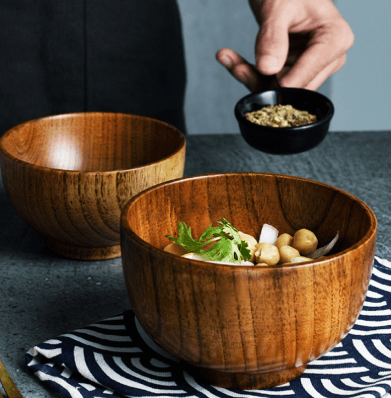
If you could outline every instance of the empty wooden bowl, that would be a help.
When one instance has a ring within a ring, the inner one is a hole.
[[[150,118],[124,114],[87,112],[52,116],[30,121],[14,127],[4,134],[0,141],[2,175],[5,187],[10,200],[21,217],[32,227],[47,237],[48,246],[55,252],[66,257],[86,260],[120,257],[119,230],[120,213],[123,207],[132,196],[153,185],[183,176],[185,157],[185,138],[177,129],[165,123]]]
[[[363,305],[370,280],[375,248],[377,221],[371,209],[359,199],[337,188],[310,180],[290,176],[258,173],[227,173],[186,178],[158,185],[139,194],[126,205],[121,216],[121,239],[124,276],[131,305],[141,325],[153,340],[169,352],[191,365],[211,383],[218,386],[243,389],[268,388],[290,381],[300,375],[309,363],[331,349],[343,339],[355,322]],[[241,231],[258,237],[263,223],[273,224],[279,231],[293,234],[297,229],[308,228],[318,236],[320,246],[329,243],[338,231],[340,237],[334,249],[326,259],[310,262],[271,267],[223,265],[187,259],[162,251],[170,241],[164,235],[176,236],[179,221],[183,221],[192,228],[193,236],[197,238],[205,228],[224,217]]]

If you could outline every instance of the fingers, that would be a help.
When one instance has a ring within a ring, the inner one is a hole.
[[[257,36],[255,49],[256,65],[249,64],[246,60],[232,50],[226,48],[219,51],[216,55],[217,60],[238,80],[245,85],[251,91],[262,90],[261,75],[268,75],[277,74],[281,86],[290,87],[300,87],[315,90],[331,75],[341,68],[346,63],[346,53],[353,44],[354,40],[353,32],[330,0],[250,0],[255,15],[260,25],[260,29]],[[303,5],[298,7],[299,2]]]
[[[277,20],[272,23],[267,22],[261,27],[257,36],[255,48],[256,67],[263,75],[271,75],[279,73],[282,69],[287,59],[289,48],[289,40],[288,29],[285,22],[279,23]]]
[[[256,38],[255,49],[256,68],[264,75],[278,74],[284,66],[287,58],[290,46],[289,37],[289,26],[293,23],[292,18],[294,13],[290,12],[286,2],[279,0],[250,0],[250,4],[255,17],[258,22],[260,28]],[[297,3],[295,7],[297,10]]]
[[[250,64],[243,58],[232,50],[224,48],[220,50],[216,55],[217,60],[240,82],[246,86],[250,91],[254,92],[263,89],[262,83],[260,75],[254,66]],[[311,90],[315,90],[319,88],[327,78],[342,68],[346,61],[346,54],[343,54],[342,56],[336,59],[324,68],[317,74],[308,79],[308,82],[300,86],[296,86],[290,82],[290,76],[291,68],[287,67],[284,68],[279,75],[279,81],[281,86],[290,87],[301,87]]]
[[[327,77],[334,73],[342,67],[346,60],[346,53],[353,43],[353,38],[346,34],[338,34],[338,30],[333,26],[320,28],[308,43],[307,49],[301,54],[285,76],[281,80],[281,85],[292,87],[309,87],[320,86]]]
[[[335,60],[331,63],[312,79],[313,80],[303,87],[310,90],[317,90],[323,83],[327,78],[342,68],[346,61],[346,53],[339,58]]]
[[[249,0],[260,26],[260,30],[256,42],[256,67],[263,74],[270,74],[277,73],[282,86],[290,87],[317,88],[332,74],[344,65],[346,58],[346,53],[353,44],[354,40],[353,32],[330,0]]]
[[[255,66],[249,63],[242,57],[232,50],[227,48],[223,48],[216,53],[216,58],[236,79],[247,87],[251,91],[256,91],[262,89],[262,84],[260,75]]]

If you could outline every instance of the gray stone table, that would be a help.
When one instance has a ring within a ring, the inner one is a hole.
[[[57,397],[54,393],[29,372],[25,365],[24,354],[33,345],[121,312],[129,307],[123,279],[120,259],[87,262],[64,259],[50,252],[45,245],[45,239],[25,224],[14,211],[6,195],[2,182],[0,184],[0,357],[24,396],[30,398]],[[312,179],[336,186],[360,198],[372,208],[378,219],[378,235],[376,255],[391,260],[391,132],[330,133],[322,144],[309,152],[290,156],[276,156],[264,154],[249,147],[240,136],[235,134],[215,135],[195,135],[187,137],[187,152],[185,176],[221,172],[247,171],[288,174]]]

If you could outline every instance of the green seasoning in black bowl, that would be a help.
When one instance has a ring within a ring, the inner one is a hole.
[[[238,121],[241,133],[246,142],[254,148],[267,153],[279,155],[292,154],[308,151],[321,143],[328,132],[330,123],[334,113],[334,107],[331,101],[323,95],[317,92],[304,89],[282,87],[270,90],[252,93],[242,98],[235,106],[235,115]],[[296,110],[307,111],[311,114],[316,116],[316,121],[312,123],[300,126],[288,127],[276,127],[259,125],[251,121],[246,118],[246,113],[255,111],[271,105],[292,105]]]

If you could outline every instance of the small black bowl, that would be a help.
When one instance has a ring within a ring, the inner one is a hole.
[[[254,148],[267,153],[279,155],[292,154],[303,152],[312,149],[321,143],[325,137],[329,129],[330,122],[334,114],[334,107],[331,101],[323,95],[317,92],[309,90],[296,88],[287,88],[283,87],[270,90],[256,92],[248,95],[239,100],[235,107],[235,115],[238,121],[241,133],[246,142]],[[305,110],[317,116],[317,121],[308,125],[293,127],[271,127],[258,125],[246,119],[245,114],[248,112],[254,111],[270,105],[279,105],[291,105],[295,108],[301,110]]]

